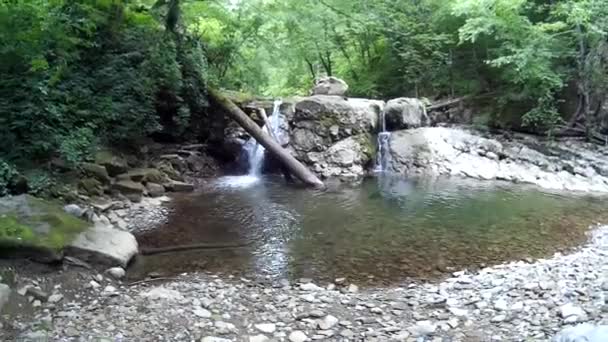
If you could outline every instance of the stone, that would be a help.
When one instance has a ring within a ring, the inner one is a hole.
[[[160,286],[158,286],[148,291],[141,293],[140,296],[153,300],[179,301],[183,299],[183,295],[179,291],[170,289]]]
[[[328,315],[322,319],[318,321],[318,325],[319,329],[324,330],[328,330],[334,327],[339,321],[336,317],[331,315]]]
[[[63,295],[61,294],[57,294],[57,293],[52,295],[48,298],[48,302],[51,303],[56,303],[62,300],[63,299]]]
[[[212,317],[212,313],[209,311],[205,309],[201,308],[197,308],[193,310],[193,312],[197,317],[204,318],[210,318]]]
[[[288,338],[290,342],[304,342],[308,340],[308,336],[302,331],[298,330],[295,330],[289,334]]]
[[[128,198],[133,202],[140,202],[143,195],[145,189],[143,185],[140,183],[135,182],[131,180],[121,180],[114,183],[112,187]]]
[[[111,180],[106,168],[104,166],[92,163],[85,162],[80,165],[81,169],[82,169],[84,174],[90,177],[92,177],[104,184],[109,184]]]
[[[560,315],[564,320],[568,320],[568,323],[573,323],[582,321],[586,320],[587,315],[585,311],[581,308],[571,303],[563,304],[559,309]]]
[[[43,200],[27,195],[9,197],[0,198],[0,235],[2,239],[2,248],[14,248],[14,253],[19,256],[45,262],[54,262],[62,259],[62,250],[82,232],[86,230],[91,224],[65,212],[63,207],[53,202]]]
[[[499,311],[508,311],[509,309],[509,305],[506,300],[502,299],[499,299],[494,302],[494,308]]]
[[[390,131],[395,130],[416,128],[430,125],[430,120],[426,112],[425,105],[421,100],[414,98],[397,98],[387,102],[384,111],[387,129]]]
[[[126,173],[118,175],[116,180],[130,180],[137,183],[150,183],[148,182],[157,183],[163,183],[166,179],[166,178],[161,171],[155,168],[138,168],[130,170]]]
[[[251,342],[267,342],[271,340],[266,336],[261,334],[260,335],[250,336],[249,335],[248,341]]]
[[[321,291],[324,289],[318,286],[313,283],[306,283],[304,284],[300,284],[300,289],[304,291]]]
[[[86,179],[81,179],[78,184],[78,186],[79,190],[83,191],[86,195],[93,196],[102,196],[104,193],[104,188],[102,183],[98,180],[94,178],[84,178]]]
[[[492,323],[500,323],[506,320],[507,319],[506,315],[502,314],[494,316],[490,319],[491,324]]]
[[[0,283],[0,312],[2,312],[2,309],[4,305],[8,302],[11,291],[10,287],[8,285]]]
[[[263,323],[259,324],[256,324],[254,325],[256,329],[264,333],[270,334],[275,332],[276,330],[276,325],[273,323]]]
[[[147,183],[146,185],[146,189],[150,197],[160,197],[164,195],[165,193],[165,189],[163,185],[155,183]]]
[[[344,80],[331,76],[329,77],[325,77],[318,79],[315,83],[315,85],[311,91],[312,95],[332,95],[343,96],[347,91],[349,87]]]
[[[350,293],[357,293],[359,290],[358,286],[354,284],[350,284],[347,290]]]
[[[566,328],[561,331],[552,338],[551,342],[603,342],[608,341],[608,325],[595,325],[587,323],[583,323],[575,326]]]
[[[126,273],[125,269],[121,267],[112,267],[105,271],[105,273],[109,275],[113,278],[117,280],[123,279],[125,277]]]
[[[89,263],[112,267],[120,266],[125,269],[129,262],[138,252],[138,244],[133,234],[109,226],[95,225],[78,235],[64,250],[65,255],[74,257]]]
[[[412,335],[417,336],[424,336],[432,334],[436,331],[437,327],[433,322],[426,320],[424,321],[420,321],[416,322],[416,324],[408,329],[408,330]]]
[[[75,204],[69,204],[65,206],[64,205],[63,209],[66,213],[76,217],[81,218],[83,215],[84,214],[84,210],[79,206]]]
[[[103,150],[96,153],[95,158],[95,163],[104,167],[105,167],[110,177],[114,177],[120,174],[125,173],[128,169],[128,164],[126,160],[121,156],[109,150]]]
[[[190,192],[194,190],[194,185],[192,184],[187,183],[173,180],[171,181],[163,184],[165,188],[167,191],[176,192]]]

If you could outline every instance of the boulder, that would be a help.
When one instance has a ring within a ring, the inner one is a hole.
[[[92,177],[105,184],[110,183],[111,179],[105,167],[104,166],[92,163],[85,163],[80,164],[83,171],[87,176]]]
[[[3,306],[7,303],[11,292],[11,290],[8,285],[0,283],[0,314],[2,311]]]
[[[161,171],[155,168],[137,168],[128,171],[127,173],[121,174],[117,176],[117,180],[131,180],[134,182],[141,183],[141,182],[145,183],[150,182],[156,183],[160,183],[164,182],[166,178]]]
[[[130,200],[134,202],[140,202],[142,198],[145,189],[143,185],[130,180],[121,180],[116,182],[113,186],[114,189],[118,191],[125,196]]]
[[[138,253],[138,244],[135,238],[131,233],[124,231],[102,224],[97,224],[81,233],[65,248],[65,255],[73,257],[84,261],[93,264],[101,265],[107,267],[123,267],[125,269],[132,257]]]
[[[324,77],[317,80],[312,90],[312,95],[332,95],[343,96],[347,91],[349,87],[344,80],[331,76],[329,77]]]
[[[397,98],[387,102],[384,111],[387,129],[388,131],[421,127],[423,126],[427,126],[431,123],[426,112],[425,105],[421,100],[414,98]]]
[[[318,95],[305,98],[296,103],[294,115],[291,124],[292,128],[291,135],[290,148],[295,156],[304,163],[311,167],[314,172],[325,178],[334,177],[351,180],[361,178],[365,172],[365,167],[369,162],[375,149],[371,135],[377,131],[379,115],[384,106],[384,102],[373,100]]]
[[[147,183],[146,186],[147,191],[149,196],[152,197],[159,197],[165,194],[165,189],[163,185],[155,183]]]
[[[192,184],[187,183],[179,181],[171,181],[166,183],[165,182],[164,186],[167,191],[178,192],[190,192],[194,190],[194,185]]]
[[[87,178],[80,180],[78,184],[78,188],[87,195],[90,196],[102,196],[104,193],[104,187],[102,183],[98,180],[95,178]]]
[[[433,127],[397,131],[392,133],[389,147],[391,163],[387,168],[391,171],[403,174],[422,174],[459,176],[487,180],[504,180],[513,182],[534,184],[547,189],[578,191],[608,192],[608,178],[594,173],[589,178],[564,170],[565,166],[570,163],[596,163],[591,159],[583,160],[581,154],[570,160],[565,158],[573,158],[571,154],[564,154],[562,158],[556,157],[550,146],[542,145],[533,149],[534,144],[481,136],[479,132],[455,128]],[[563,144],[561,148],[572,149],[572,142]],[[548,154],[543,153],[546,149]]]
[[[61,260],[63,248],[77,237],[76,236],[89,227],[88,223],[65,212],[61,205],[39,199],[26,195],[0,198],[0,255],[15,257],[30,257],[40,261],[47,262]]]
[[[115,154],[111,151],[107,150],[103,150],[96,153],[95,158],[95,163],[105,167],[110,177],[114,177],[120,174],[127,172],[128,168],[127,160],[123,157]]]

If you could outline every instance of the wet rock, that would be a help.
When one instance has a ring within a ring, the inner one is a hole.
[[[109,226],[96,225],[77,236],[75,240],[68,245],[64,251],[65,255],[77,258],[89,263],[113,267],[118,266],[125,268],[129,262],[138,252],[138,245],[136,239],[131,233],[119,230]]]
[[[194,185],[192,184],[174,180],[163,184],[165,188],[167,191],[176,192],[190,192],[194,190]]]
[[[308,336],[302,331],[298,330],[291,332],[288,337],[289,341],[292,342],[304,342],[308,340]]]
[[[165,188],[161,184],[153,183],[149,183],[145,185],[149,196],[152,197],[160,197],[164,195],[165,193]]]
[[[125,269],[121,267],[114,267],[109,269],[105,272],[113,278],[119,280],[124,278],[126,274]]]

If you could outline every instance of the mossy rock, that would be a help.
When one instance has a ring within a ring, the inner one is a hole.
[[[89,227],[88,223],[64,212],[61,205],[46,201],[27,195],[0,198],[0,256],[7,257],[31,257],[44,261],[52,261],[60,259],[63,249],[75,239],[77,235]]]
[[[167,180],[165,175],[157,169],[153,168],[138,168],[127,171],[129,172],[122,174],[117,176],[117,180],[122,181],[127,180],[131,180],[135,182],[139,182],[146,183],[150,182],[153,183],[162,183]]]
[[[95,158],[95,163],[105,167],[110,177],[114,177],[120,174],[125,173],[128,169],[128,164],[126,159],[120,155],[116,154],[109,150],[103,150],[96,153]]]

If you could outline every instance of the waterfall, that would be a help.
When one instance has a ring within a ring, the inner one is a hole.
[[[378,148],[376,160],[375,172],[380,172],[387,171],[390,165],[390,141],[391,133],[386,130],[386,126],[385,111],[381,109],[380,114],[380,128],[381,130],[378,134],[377,140]]]
[[[265,148],[252,137],[246,142],[244,147],[248,157],[249,167],[248,174],[251,176],[260,176],[264,160]],[[264,124],[263,130],[266,130],[270,135],[274,137],[278,136],[282,118],[281,117],[280,108],[282,101],[277,99],[274,103],[272,115],[269,118],[270,127]]]

